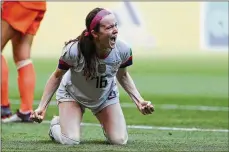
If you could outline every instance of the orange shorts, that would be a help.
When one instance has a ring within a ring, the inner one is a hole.
[[[10,24],[14,29],[24,34],[28,34],[35,35],[37,31],[44,16],[45,12],[45,11],[40,10],[36,10],[28,9],[24,7],[18,2],[14,2],[16,1],[12,2],[3,2],[1,11],[2,15],[2,20],[4,20]]]

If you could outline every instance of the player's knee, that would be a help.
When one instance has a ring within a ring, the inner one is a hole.
[[[110,144],[121,145],[126,145],[128,140],[128,137],[127,132],[126,134],[114,136],[109,138],[109,140]]]
[[[24,54],[19,52],[18,53],[14,53],[13,56],[14,62],[17,63],[23,61],[29,60],[30,58],[30,54],[28,54],[24,53]]]
[[[59,120],[59,116],[54,117],[51,121],[51,125],[49,135],[51,139],[59,143],[66,145],[78,145],[80,142],[80,137],[76,135],[78,134],[72,134],[74,133],[70,131],[65,133],[66,134],[61,133],[61,129]]]

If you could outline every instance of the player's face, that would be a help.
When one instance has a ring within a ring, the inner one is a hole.
[[[112,14],[105,16],[100,22],[100,29],[98,33],[98,38],[100,45],[104,48],[113,48],[115,47],[116,39],[117,41],[118,30],[117,25],[117,21],[114,15]]]

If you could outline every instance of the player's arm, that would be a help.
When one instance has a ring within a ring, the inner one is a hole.
[[[120,84],[129,95],[131,98],[135,103],[137,105],[144,100],[141,96],[136,87],[133,81],[133,80],[127,70],[127,67],[131,66],[133,64],[132,57],[132,50],[128,45],[124,43],[122,47],[121,56],[122,62],[116,76]]]
[[[137,89],[133,80],[130,75],[127,71],[127,67],[131,66],[133,64],[132,57],[132,50],[130,46],[126,43],[122,41],[118,41],[117,43],[118,43],[117,45],[120,51],[121,64],[118,71],[116,75],[116,77],[120,84],[123,88],[128,94],[132,100],[137,106],[137,107],[142,114],[151,114],[154,110],[153,106],[150,101],[145,101],[142,97]]]
[[[52,73],[45,86],[43,94],[40,102],[38,107],[30,116],[32,120],[41,123],[44,118],[46,111],[50,102],[52,98],[54,93],[55,93],[61,82],[63,76],[71,66],[65,62],[63,61],[65,60],[60,59],[59,62],[58,68]]]
[[[120,84],[129,95],[131,98],[135,103],[137,105],[143,101],[145,100],[141,97],[141,96],[136,87],[133,81],[133,80],[130,75],[127,71],[127,67],[131,66],[133,64],[132,57],[132,51],[130,47],[124,44],[121,56],[122,60],[122,64],[121,64],[116,76]]]
[[[63,76],[67,71],[68,70],[72,67],[68,62],[67,64],[66,56],[62,56],[59,60],[58,66],[54,72],[51,75],[46,84],[41,100],[38,108],[41,109],[46,110],[51,99],[53,95],[56,91],[59,86]]]
[[[73,67],[73,65],[75,57],[77,57],[77,54],[72,54],[70,53],[75,51],[73,50],[72,52],[71,48],[74,48],[71,46],[75,43],[72,44],[68,46],[64,47],[62,54],[59,60],[58,67],[52,74],[48,80],[45,87],[41,100],[41,101],[38,108],[43,109],[45,110],[47,107],[53,95],[56,91],[59,86],[63,76],[66,72],[68,70],[72,67]],[[76,47],[78,46],[76,45],[73,46]]]
[[[52,99],[53,95],[56,91],[59,86],[63,76],[66,72],[66,70],[61,69],[57,68],[51,75],[46,84],[44,90],[40,103],[38,108],[41,109],[46,110],[48,106],[51,99]]]
[[[128,94],[135,103],[137,106],[140,102],[144,101],[136,87],[136,86],[132,78],[129,73],[128,74],[127,68],[119,68],[119,69],[116,76],[118,81],[123,88]]]
[[[135,84],[129,73],[128,74],[127,69],[126,67],[124,68],[119,68],[118,72],[117,73],[116,77],[118,81],[123,88],[129,95],[132,100],[137,106],[140,112],[145,115],[146,114],[151,114],[154,110],[154,108],[150,101],[146,101],[144,100],[137,89]]]
[[[31,115],[31,119],[33,119],[35,121],[40,123],[44,118],[46,111],[47,108],[53,96],[60,84],[63,76],[67,71],[74,66],[76,61],[77,63],[78,58],[77,43],[74,42],[64,47],[63,50],[62,54],[59,60],[58,68],[52,73],[45,86],[43,94],[40,102],[38,107]]]

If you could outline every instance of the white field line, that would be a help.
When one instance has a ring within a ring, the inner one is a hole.
[[[206,111],[224,111],[228,112],[229,111],[229,107],[211,106],[202,106],[186,105],[169,104],[156,104],[155,107],[155,109],[173,110],[189,110]],[[121,106],[125,108],[136,108],[135,104],[133,103],[121,103]],[[12,101],[11,104],[18,104],[21,103],[17,100],[13,99],[9,100]],[[38,105],[40,101],[36,100],[34,101],[34,105]],[[50,105],[56,105],[56,101],[52,101],[51,100]]]
[[[193,132],[191,131],[207,132],[229,132],[229,130],[223,129],[209,129],[193,128],[183,128],[171,127],[167,127],[151,126],[135,125],[127,125],[127,128],[131,129],[135,129],[152,130],[160,130],[167,131],[165,130],[170,131],[188,131]],[[92,123],[81,123],[81,126],[88,126],[97,127],[101,127],[101,125],[100,124]],[[51,122],[47,120],[46,120],[45,120],[41,123],[45,123],[46,124]]]

